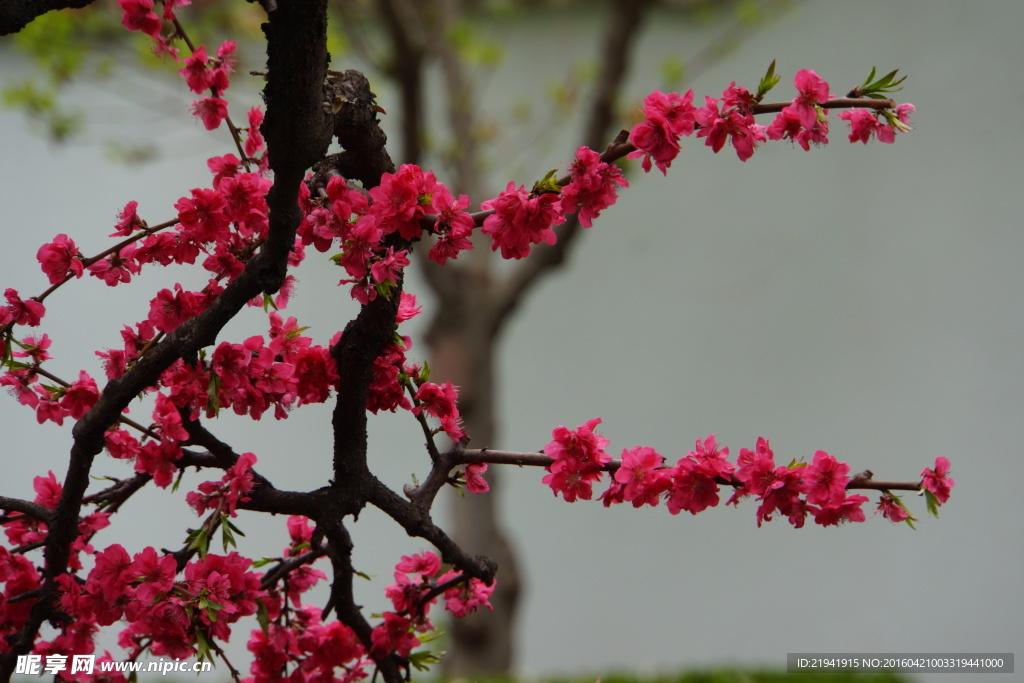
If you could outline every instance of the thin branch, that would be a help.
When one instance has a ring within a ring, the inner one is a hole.
[[[97,493],[84,497],[82,501],[83,505],[96,503],[98,511],[114,514],[132,495],[153,479],[152,475],[147,473],[138,473],[128,479],[118,480],[111,486]]]
[[[227,469],[235,465],[240,457],[230,445],[220,440],[207,429],[198,419],[194,420],[188,419],[188,414],[182,411],[182,424],[188,434],[188,440],[182,444],[202,446],[214,457],[218,466]]]
[[[484,464],[511,465],[522,467],[547,467],[556,461],[540,452],[522,452],[484,449],[467,449],[455,448],[443,454],[441,462],[448,464],[450,469],[456,466],[466,464]],[[922,481],[887,481],[875,480],[864,473],[851,478],[846,487],[847,490],[859,489],[866,490],[900,490],[919,491],[922,485]],[[621,461],[613,460],[600,467],[602,471],[613,473],[621,467]],[[742,482],[734,478],[730,480],[719,479],[719,483],[736,487],[741,486]]]
[[[542,244],[536,246],[529,258],[524,260],[521,272],[517,277],[525,280],[530,272],[539,272],[558,263],[548,263],[554,256],[545,253],[558,247],[567,237],[578,233],[568,222],[560,227],[559,242],[552,246]],[[855,108],[878,109],[892,109],[898,105],[893,99],[865,98],[834,98],[819,106],[825,109],[848,109]],[[630,131],[622,130],[600,155],[600,161],[607,163],[614,163],[638,149],[628,141]],[[754,105],[750,111],[755,115],[780,112],[786,107],[791,106],[792,100]],[[494,210],[483,210],[469,213],[476,227],[481,227],[488,216],[493,215]],[[427,214],[421,220],[421,227],[425,232],[432,233],[438,217],[432,214]],[[572,181],[571,175],[565,174],[557,179],[557,183],[563,187]],[[538,263],[531,268],[526,268],[527,264],[543,259],[545,263]],[[529,284],[524,281],[521,286],[525,287]],[[698,124],[695,129],[701,129]],[[567,216],[574,217],[575,213]],[[537,254],[547,255],[542,257]]]
[[[890,109],[896,107],[896,103],[893,99],[855,98],[844,97],[830,99],[820,106],[824,109],[864,108],[873,109]],[[750,112],[755,115],[781,112],[783,108],[791,106],[792,101],[753,105]]]
[[[388,515],[404,528],[410,536],[422,538],[430,542],[440,551],[442,559],[446,562],[489,584],[493,579],[498,566],[489,558],[481,556],[470,556],[439,527],[435,525],[429,515],[418,506],[402,498],[382,483],[374,478],[369,483],[367,494],[367,501]]]
[[[305,565],[311,564],[316,560],[326,555],[328,551],[326,546],[321,545],[298,556],[287,558],[282,558],[275,567],[265,573],[261,582],[261,590],[268,590],[293,571],[298,568]]]
[[[222,648],[213,637],[207,636],[207,642],[211,645],[211,649],[218,655],[228,668],[233,681],[239,682],[243,679],[241,673],[235,668]]]
[[[450,473],[452,469],[458,465],[454,455],[456,451],[450,450],[437,456],[434,460],[430,471],[424,481],[417,486],[411,485],[406,485],[403,490],[410,502],[424,514],[428,514],[439,491],[451,481]]]
[[[422,611],[424,605],[429,604],[432,600],[441,595],[445,592],[469,581],[471,577],[464,572],[461,572],[454,577],[434,586],[429,590],[417,597],[417,609]]]
[[[226,115],[223,120],[227,127],[242,161],[245,165],[247,170],[251,170],[252,166],[252,160],[245,152],[241,138],[241,131],[234,123],[229,115]],[[187,32],[176,16],[173,16],[172,20],[176,34],[182,38],[192,55],[197,49]],[[222,94],[216,87],[210,87],[211,96],[215,98],[220,98]]]
[[[37,503],[19,499],[0,496],[0,509],[9,512],[18,512],[48,524],[52,522],[54,511],[51,509]],[[0,523],[5,523],[16,521],[21,518],[20,516],[2,515],[0,518]]]
[[[420,425],[425,437],[425,445],[432,462],[438,462],[439,454],[434,438],[434,433],[427,420],[427,412],[421,409],[418,413],[414,412],[415,417]],[[414,396],[417,392],[413,382],[408,380],[405,387],[410,396],[415,411],[422,403]]]

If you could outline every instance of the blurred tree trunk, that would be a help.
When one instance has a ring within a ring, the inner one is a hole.
[[[578,222],[573,218],[557,228],[559,242],[553,246],[541,244],[509,273],[498,276],[492,269],[490,239],[477,237],[474,249],[442,268],[424,258],[425,250],[415,252],[436,299],[427,336],[432,380],[460,386],[459,407],[474,447],[499,447],[499,422],[495,407],[498,388],[495,372],[502,329],[524,296],[548,272],[562,265],[581,231]],[[402,163],[424,163],[422,141],[426,139],[424,75],[428,63],[438,63],[442,74],[452,156],[452,177],[445,178],[454,193],[467,194],[476,202],[493,195],[481,182],[484,175],[474,133],[480,128],[472,82],[465,63],[450,40],[451,31],[475,3],[470,0],[382,0],[374,5],[341,5],[354,26],[366,21],[367,6],[374,8],[389,37],[391,51],[379,67],[396,82],[401,101]],[[502,526],[497,509],[502,487],[497,470],[486,473],[492,491],[487,495],[452,496],[452,535],[467,552],[489,556],[498,563],[497,586],[491,600],[494,610],[449,622],[451,642],[442,668],[448,677],[509,673],[513,665],[515,618],[522,586],[514,551]],[[594,12],[607,8],[607,23],[597,57],[600,64],[587,107],[582,143],[600,151],[616,136],[613,127],[618,118],[617,100],[644,15],[661,0],[610,0]],[[750,20],[743,19],[697,53],[687,65],[690,76],[717,60],[752,29]],[[364,55],[373,54],[365,34],[355,27],[348,35]],[[706,9],[705,3],[674,3],[676,9]],[[563,154],[568,161],[574,152],[575,145],[567,144]],[[779,0],[769,0],[760,9],[776,4]],[[430,130],[431,138],[440,139],[438,131]]]
[[[489,239],[480,240],[458,268],[441,268],[424,260],[428,280],[437,298],[427,340],[430,346],[432,375],[439,381],[449,380],[460,387],[460,410],[474,447],[498,447],[498,416],[495,409],[497,387],[495,373],[500,333],[521,297],[546,271],[560,264],[578,229],[575,220],[560,228],[559,245],[545,256],[537,252],[537,265],[499,280],[493,273]],[[498,473],[493,469],[486,475],[492,490],[489,495],[453,497],[453,535],[467,551],[486,555],[497,561],[499,568],[497,587],[492,597],[493,612],[481,612],[450,623],[451,648],[442,665],[447,676],[507,673],[513,665],[515,620],[522,583],[513,551],[497,511],[502,486]],[[456,160],[454,189],[475,198],[485,197],[479,180],[482,174],[472,132],[476,127],[473,93],[462,63],[443,38],[457,11],[454,0],[440,0],[435,3],[438,24],[434,43],[446,82],[449,126],[461,145]],[[626,64],[641,17],[650,2],[633,0],[618,0],[613,3],[602,54],[602,68],[595,86],[584,143],[600,149],[610,140],[616,94],[625,76]],[[566,158],[574,151],[567,146]]]
[[[466,431],[475,446],[496,446],[498,418],[495,409],[496,385],[495,380],[497,331],[503,317],[495,315],[491,277],[491,252],[486,239],[477,239],[474,250],[442,268],[418,254],[436,300],[427,336],[432,377],[438,382],[450,380],[459,387],[459,404]],[[399,77],[406,131],[404,158],[419,161],[421,156],[422,118],[421,86],[423,53],[429,50],[440,65],[446,92],[448,124],[457,146],[450,186],[455,193],[466,194],[477,200],[488,195],[481,181],[480,160],[473,131],[477,128],[475,95],[463,60],[446,36],[462,11],[457,0],[437,0],[417,4],[415,9],[401,0],[388,0],[383,11],[396,45],[403,46],[408,53],[393,74],[406,73],[406,78]],[[445,674],[451,677],[471,673],[506,673],[512,668],[515,616],[520,594],[520,577],[513,549],[500,523],[495,504],[502,486],[494,469],[487,476],[491,489],[489,495],[454,497],[451,534],[468,552],[485,555],[497,561],[501,576],[491,599],[494,612],[482,612],[449,622],[450,644],[448,656],[442,661]],[[416,46],[414,23],[426,32],[418,34],[425,41]]]

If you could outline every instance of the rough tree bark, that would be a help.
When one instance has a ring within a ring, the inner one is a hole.
[[[95,0],[4,0],[0,9],[0,36],[16,33],[22,29],[38,17],[50,11],[65,9],[82,8],[92,4]]]

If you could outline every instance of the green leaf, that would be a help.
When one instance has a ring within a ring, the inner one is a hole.
[[[187,538],[188,544],[188,548],[197,550],[202,559],[208,554],[209,536],[205,529],[201,528],[190,532]]]
[[[884,108],[881,112],[889,125],[895,130],[901,132],[909,132],[913,128],[903,121],[901,121],[898,115],[892,111]]]
[[[781,76],[775,74],[776,60],[773,59],[765,75],[761,80],[759,84],[755,98],[759,103],[767,93],[781,80]]]
[[[0,366],[9,368],[10,369],[15,369],[13,363],[16,363],[13,359],[11,343],[12,343],[12,338],[9,334],[4,337],[4,347],[2,357],[0,357]]]
[[[197,657],[199,661],[204,661],[206,660],[213,661],[212,651],[209,643],[204,633],[201,629],[197,629],[196,632]]]
[[[918,521],[913,515],[903,502],[901,498],[887,491],[887,495],[898,505],[905,511],[908,516],[904,521],[910,528],[916,530],[914,523]]]
[[[926,503],[928,514],[937,518],[939,517],[939,508],[941,504],[935,495],[929,489],[922,489],[926,499]]]
[[[311,328],[308,326],[303,326],[293,329],[289,330],[286,334],[286,338],[290,340],[298,337],[302,335],[302,333]]]
[[[410,652],[409,659],[409,663],[419,671],[428,671],[431,665],[435,664],[440,661],[444,653],[442,652],[436,653],[429,651]]]
[[[863,84],[853,89],[849,94],[850,97],[866,97],[874,99],[887,99],[887,94],[903,90],[898,86],[906,80],[906,76],[896,79],[899,70],[895,69],[875,81],[876,70],[874,66]]]
[[[214,369],[211,366],[210,373],[210,380],[207,389],[207,397],[206,410],[207,414],[215,416],[219,414],[220,409],[219,396],[219,389],[221,382]]]
[[[238,547],[233,534],[237,534],[244,537],[245,535],[239,528],[232,523],[227,515],[223,515],[221,519],[222,526],[221,528],[223,549],[228,552],[229,547]]]
[[[557,179],[558,169],[552,169],[539,181],[535,183],[531,194],[535,196],[547,193],[553,193],[557,194],[561,192],[562,186],[558,184]]]
[[[222,520],[224,527],[229,529],[233,532],[241,536],[245,537],[245,534],[235,524],[230,521],[230,518],[226,517]]]
[[[907,77],[905,76],[897,80],[894,80],[899,70],[895,69],[871,86],[873,88],[881,91],[894,92],[903,89],[896,87],[905,81]]]
[[[200,600],[200,605],[206,612],[208,619],[212,622],[217,622],[217,612],[224,609],[224,605],[205,597]]]
[[[257,619],[264,634],[268,632],[270,622],[267,608],[263,600],[259,599],[257,602],[258,606],[257,615]]]
[[[225,553],[228,552],[230,547],[237,547],[232,533],[227,526],[222,526],[221,531],[222,543],[222,547]]]
[[[448,634],[442,629],[436,629],[418,636],[420,642],[424,644],[441,640]],[[437,653],[441,656],[444,656],[445,652],[443,651]]]
[[[390,280],[386,280],[383,282],[378,282],[375,287],[378,295],[387,300],[391,299],[393,291],[396,285],[397,284]]]
[[[50,395],[51,399],[55,399],[61,397],[66,391],[66,387],[59,387],[52,385],[44,384],[40,383],[39,387],[40,386],[46,390]]]

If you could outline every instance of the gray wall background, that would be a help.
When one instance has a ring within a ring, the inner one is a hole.
[[[878,518],[842,528],[794,530],[781,520],[756,529],[753,504],[709,510],[697,517],[559,501],[540,483],[541,471],[509,471],[501,503],[526,571],[527,589],[520,625],[520,671],[529,675],[620,669],[642,672],[727,663],[784,666],[786,652],[1013,652],[1022,637],[1021,433],[1024,323],[1022,312],[1021,128],[1024,6],[1011,0],[981,2],[806,2],[746,41],[725,61],[691,84],[698,95],[717,95],[731,79],[752,87],[774,57],[784,78],[776,92],[785,99],[795,70],[814,67],[839,94],[861,81],[872,64],[910,75],[900,99],[916,104],[915,130],[892,146],[848,144],[837,119],[829,146],[807,153],[776,143],[742,165],[728,149],[717,155],[691,139],[667,177],[632,175],[631,188],[587,235],[567,270],[545,282],[519,315],[503,347],[502,446],[526,450],[544,446],[553,427],[600,416],[613,453],[635,445],[652,445],[673,461],[712,431],[734,454],[766,435],[780,460],[811,457],[819,447],[884,479],[913,479],[940,454],[951,459],[957,486],[939,521],[925,517],[924,500],[904,498],[922,521],[917,532]],[[180,95],[128,73],[117,83],[77,91],[96,121],[96,139],[126,130],[154,138],[166,154],[164,162],[131,169],[107,164],[97,145],[56,148],[27,133],[21,117],[0,111],[0,187],[4,187],[0,284],[33,295],[47,286],[33,256],[41,243],[67,232],[90,254],[104,247],[117,211],[132,198],[152,224],[173,216],[172,204],[192,187],[209,185],[205,157],[230,151],[226,137],[207,134],[184,113]],[[101,376],[93,350],[120,344],[119,325],[144,318],[152,292],[176,282],[198,287],[190,274],[151,272],[139,286],[111,289],[90,278],[48,300],[44,328],[54,339],[52,371],[73,378],[81,366]],[[228,416],[215,425],[220,435],[260,457],[260,469],[282,488],[316,487],[329,473],[328,408],[298,410],[286,423],[251,424]],[[494,27],[494,39],[506,43],[506,63],[489,81],[492,105],[538,94],[533,77],[548,63],[592,59],[591,19],[559,14],[529,27]],[[70,429],[36,425],[32,414],[9,399],[0,412],[4,494],[31,497],[31,477],[52,468],[62,479]],[[135,502],[97,542],[175,548],[192,518],[179,496],[158,491]],[[339,274],[322,262],[305,269],[292,313],[323,344],[356,310],[334,286]],[[377,610],[397,556],[421,549],[369,509],[354,530],[360,568],[378,578],[364,589],[366,605]],[[372,435],[386,480],[398,486],[426,469],[415,424],[400,415],[375,419]],[[638,98],[658,85],[658,66],[668,55],[691,56],[709,33],[656,22],[648,27],[629,89]],[[561,133],[539,139],[546,150],[516,158],[507,177],[526,184],[571,158],[575,137]],[[243,553],[273,555],[286,543],[284,521],[245,514]],[[229,331],[232,339],[266,330],[257,311]],[[4,50],[2,79],[24,66]],[[233,111],[242,112],[258,100],[234,92]],[[96,472],[125,476],[123,464],[107,461]],[[231,643],[243,658],[245,631]],[[1011,674],[979,680],[1022,680]]]

